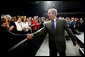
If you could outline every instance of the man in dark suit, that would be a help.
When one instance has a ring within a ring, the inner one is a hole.
[[[53,8],[51,9],[49,9],[48,12],[48,16],[51,21],[49,21],[49,22],[45,24],[45,26],[36,32],[32,34],[29,34],[29,35],[28,39],[34,37],[32,36],[37,36],[43,33],[47,34],[48,32],[49,36],[49,44],[50,52],[50,56],[56,56],[57,54],[58,51],[60,56],[65,56],[66,44],[64,33],[64,31],[65,29],[68,33],[68,35],[69,33],[72,40],[74,46],[76,46],[77,43],[76,40],[75,36],[70,29],[67,24],[65,20],[61,20],[56,17],[57,15],[57,10]]]

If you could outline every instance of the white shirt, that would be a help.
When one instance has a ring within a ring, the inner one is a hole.
[[[28,31],[28,28],[29,27],[28,22],[22,22],[22,28],[25,28],[23,27],[27,28],[27,29],[24,30],[27,31]]]
[[[19,23],[15,22],[15,23],[17,30],[18,31],[22,31],[22,22]]]
[[[56,30],[56,16],[54,20],[53,18],[55,27]]]

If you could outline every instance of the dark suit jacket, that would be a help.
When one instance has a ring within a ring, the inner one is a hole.
[[[34,37],[35,36],[42,34],[41,35],[44,33],[47,34],[48,32],[49,36],[49,41],[50,43],[53,42],[56,44],[56,49],[57,47],[58,51],[61,51],[66,49],[65,37],[64,30],[66,30],[70,36],[72,40],[72,42],[76,41],[75,35],[74,35],[68,26],[68,25],[65,20],[61,20],[57,18],[56,21],[56,30],[54,34],[52,30],[52,25],[50,20],[47,24],[46,23],[44,27],[37,31],[38,32],[33,33]]]

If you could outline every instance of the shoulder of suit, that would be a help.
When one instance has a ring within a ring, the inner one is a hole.
[[[44,26],[50,24],[52,22],[50,21],[47,22],[46,23],[45,21]]]
[[[46,24],[50,24],[51,22],[51,20],[46,23]]]
[[[51,21],[49,21],[44,24],[52,23],[51,22]]]
[[[66,23],[66,20],[65,19],[63,20],[57,18],[58,21],[61,22]]]

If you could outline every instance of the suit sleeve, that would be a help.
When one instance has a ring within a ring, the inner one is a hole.
[[[44,27],[37,31],[33,33],[34,38],[35,37],[39,35],[42,35],[47,34],[47,29],[45,24]]]
[[[72,40],[72,42],[75,42],[76,41],[76,37],[75,36],[69,27],[66,21],[64,20],[63,19],[64,23],[64,27],[67,32]]]
[[[22,34],[17,34],[10,32],[12,31],[7,30],[7,31],[9,35],[10,36],[16,38],[16,37],[21,38],[26,38],[26,34],[20,35]]]

